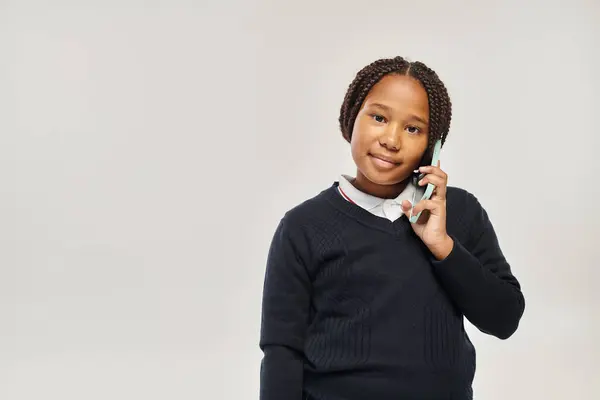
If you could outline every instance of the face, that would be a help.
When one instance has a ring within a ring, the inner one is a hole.
[[[365,100],[356,118],[352,134],[351,145],[352,156],[358,169],[355,184],[359,189],[379,197],[396,197],[406,186],[407,179],[418,166],[428,146],[429,126],[429,107],[427,93],[419,81],[411,77],[402,75],[387,75],[374,85]]]

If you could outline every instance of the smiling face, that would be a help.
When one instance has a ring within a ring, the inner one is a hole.
[[[368,93],[356,118],[352,132],[351,143],[352,156],[358,169],[355,184],[360,190],[378,197],[387,198],[396,197],[406,187],[407,179],[418,166],[428,146],[429,126],[429,107],[427,93],[419,81],[407,75],[390,74],[383,77]]]

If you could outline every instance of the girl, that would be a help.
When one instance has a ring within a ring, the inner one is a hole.
[[[475,371],[475,350],[464,329],[463,316],[483,332],[501,339],[509,338],[516,330],[524,310],[524,299],[521,288],[501,250],[493,227],[484,208],[472,194],[462,189],[447,186],[447,175],[439,166],[426,166],[436,140],[445,141],[451,122],[451,102],[445,87],[435,72],[422,63],[396,58],[378,60],[361,70],[348,88],[339,118],[342,134],[349,143],[357,171],[355,177],[343,175],[328,188],[287,212],[276,229],[268,256],[264,287],[260,347],[264,354],[261,369],[260,400],[298,400],[473,399],[472,384]],[[410,206],[415,186],[436,185],[431,199]],[[409,221],[409,216],[422,214],[414,224]],[[425,178],[414,180],[416,169]]]

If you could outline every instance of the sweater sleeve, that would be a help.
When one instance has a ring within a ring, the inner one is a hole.
[[[308,325],[310,301],[311,283],[306,267],[308,255],[302,235],[292,230],[290,224],[284,217],[277,228],[273,237],[268,255],[263,292],[260,345],[263,355],[260,377],[260,400],[301,400],[303,389],[303,365],[304,361],[303,350],[306,331]]]
[[[481,331],[502,339],[507,339],[516,331],[524,311],[525,303],[520,284],[514,275],[500,248],[496,234],[485,210],[474,196],[467,192],[467,202],[464,206],[467,214],[473,216],[468,226],[469,231],[467,243],[461,243],[455,235],[451,235],[454,245],[450,254],[442,261],[432,260],[436,274],[449,295],[468,320]]]

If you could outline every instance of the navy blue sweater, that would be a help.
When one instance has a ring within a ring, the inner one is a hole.
[[[264,354],[261,366],[260,400],[300,400],[473,399],[472,384],[475,371],[475,351],[464,329],[463,316],[484,333],[505,339],[515,333],[524,309],[524,300],[520,286],[502,252],[488,215],[474,196],[465,190],[449,187],[447,194],[447,231],[454,241],[452,252],[442,261],[436,260],[413,231],[407,218],[403,217],[393,222],[376,216],[342,198],[335,184],[287,212],[276,229],[268,256],[264,287],[260,347]]]

